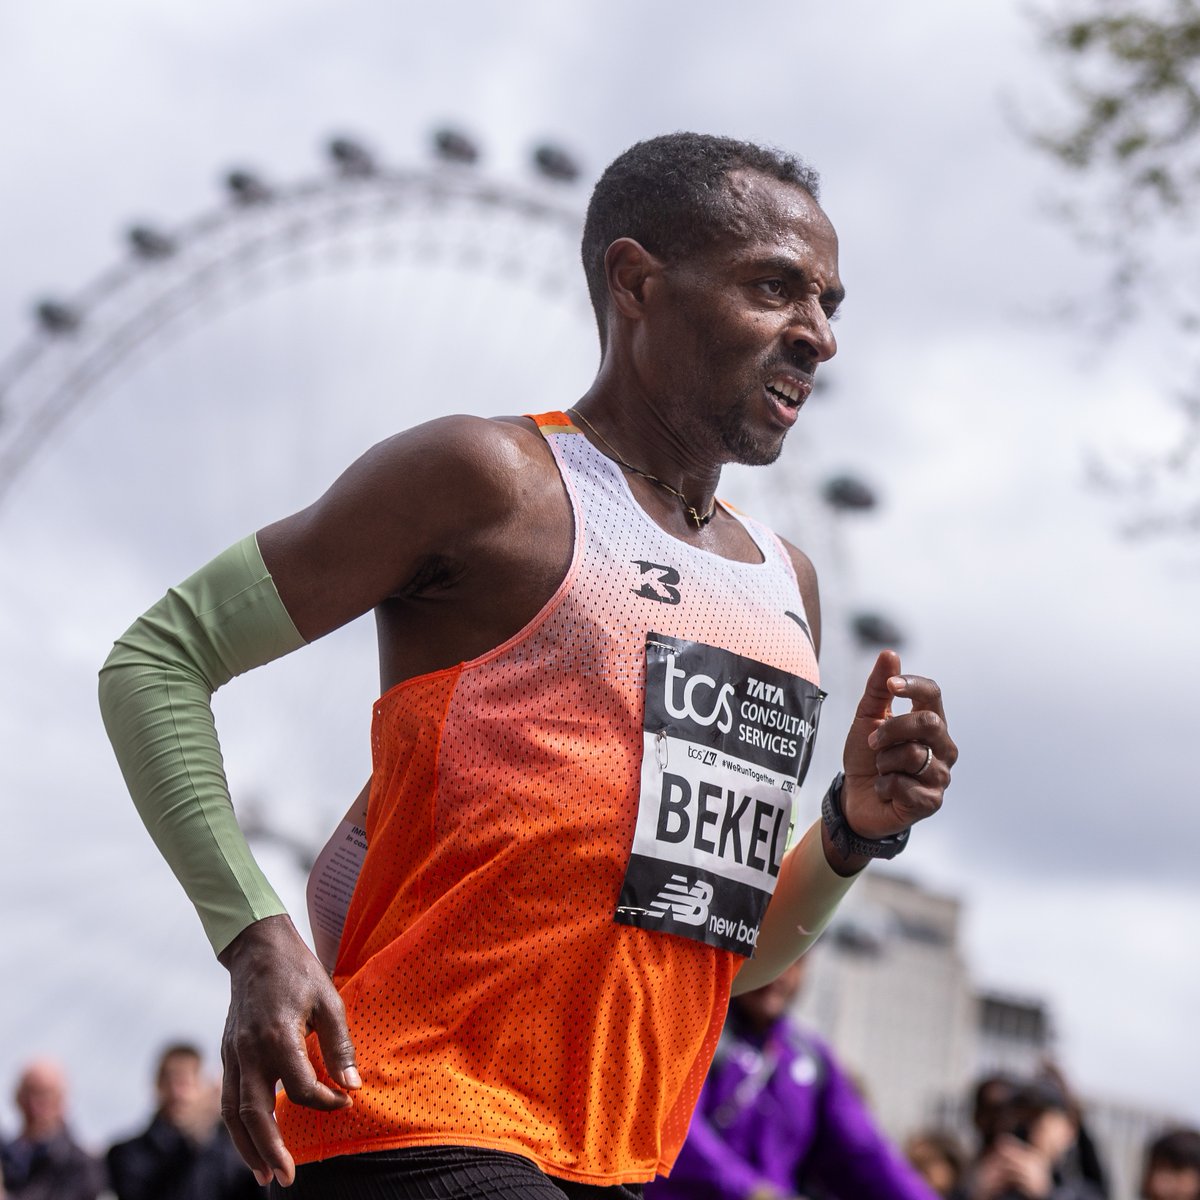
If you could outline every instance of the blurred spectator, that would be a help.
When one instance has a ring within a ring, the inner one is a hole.
[[[96,1200],[104,1188],[104,1168],[74,1141],[66,1125],[67,1089],[65,1076],[59,1064],[49,1060],[36,1060],[26,1066],[19,1078],[14,1099],[22,1117],[22,1131],[13,1141],[0,1145],[0,1175],[8,1200]]]
[[[1073,1157],[1079,1131],[1074,1106],[1057,1083],[1047,1077],[1010,1087],[1006,1092],[995,1077],[990,1080],[981,1106],[981,1088],[977,1088],[975,1114],[982,1141],[982,1149],[969,1174],[965,1193],[968,1200],[1104,1200],[1098,1186],[1078,1173]]]
[[[1005,1122],[1009,1120],[1009,1111],[1020,1085],[1014,1077],[1004,1074],[993,1074],[981,1078],[974,1087],[972,1108],[972,1122],[979,1139],[978,1148],[981,1152],[993,1142]]]
[[[658,1179],[645,1187],[646,1200],[773,1200],[810,1195],[837,1200],[934,1200],[934,1194],[877,1129],[858,1093],[821,1041],[796,1025],[786,1012],[800,988],[805,967],[802,959],[768,986],[735,998],[685,1143],[669,1179]]]
[[[220,1119],[219,1083],[204,1078],[200,1052],[190,1044],[170,1045],[160,1056],[156,1077],[157,1110],[149,1126],[140,1136],[111,1146],[107,1157],[111,1186],[119,1200],[260,1200],[265,1194],[237,1153]]]
[[[906,1142],[904,1148],[905,1156],[934,1192],[945,1200],[958,1200],[962,1193],[960,1189],[967,1163],[967,1155],[955,1134],[941,1130],[930,1130],[913,1134]]]
[[[1200,1131],[1192,1129],[1175,1129],[1156,1138],[1147,1148],[1140,1194],[1143,1200],[1200,1200]]]
[[[1087,1125],[1082,1105],[1069,1086],[1064,1076],[1057,1066],[1049,1061],[1043,1061],[1040,1073],[1060,1089],[1068,1101],[1071,1115],[1077,1130],[1075,1142],[1063,1164],[1063,1172],[1088,1180],[1102,1197],[1107,1198],[1108,1194],[1107,1176],[1102,1164],[1100,1153]]]

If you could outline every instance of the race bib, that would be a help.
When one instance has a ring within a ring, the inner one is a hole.
[[[825,694],[808,680],[719,648],[651,633],[647,636],[644,736],[639,806],[634,843],[614,919],[623,924],[688,937],[751,957],[790,835],[794,793],[810,762],[820,707]]]

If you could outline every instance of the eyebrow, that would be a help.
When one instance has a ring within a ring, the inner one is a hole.
[[[808,276],[805,271],[795,265],[794,261],[786,257],[772,256],[757,261],[753,264],[755,268],[775,272],[785,277],[791,282],[807,282]],[[846,290],[842,285],[825,289],[819,296],[821,303],[839,305],[845,300]]]

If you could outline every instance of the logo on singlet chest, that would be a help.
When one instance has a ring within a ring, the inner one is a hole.
[[[631,560],[639,569],[641,577],[640,586],[630,589],[639,597],[671,605],[679,604],[681,600],[681,593],[677,585],[681,583],[679,572],[671,566],[638,560]]]

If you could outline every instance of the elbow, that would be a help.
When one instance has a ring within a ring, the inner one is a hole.
[[[99,670],[97,684],[97,695],[100,712],[106,723],[116,707],[123,664],[120,643],[118,642],[112,648]]]

